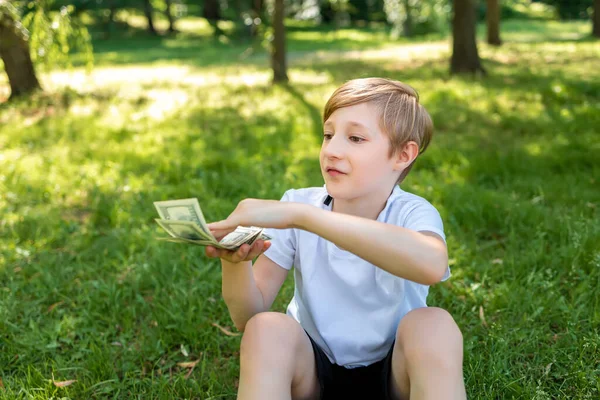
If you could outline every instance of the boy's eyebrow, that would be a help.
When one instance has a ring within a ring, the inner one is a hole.
[[[359,122],[353,121],[349,121],[347,124],[352,127],[356,127],[364,129],[368,131],[369,131],[369,128]],[[326,127],[334,125],[334,123],[328,120],[328,121],[324,123],[324,127]]]

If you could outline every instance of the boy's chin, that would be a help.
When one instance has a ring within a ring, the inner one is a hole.
[[[332,198],[336,199],[342,199],[346,198],[348,194],[347,192],[348,191],[338,187],[335,187],[339,185],[334,184],[326,183],[325,184],[327,192]]]

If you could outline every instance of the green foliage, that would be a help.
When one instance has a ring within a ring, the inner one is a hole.
[[[536,0],[556,7],[556,11],[558,16],[562,19],[588,19],[590,16],[589,10],[590,12],[593,5],[593,0]]]
[[[18,11],[12,3],[6,0],[0,0],[0,17],[7,16],[11,18],[13,20],[18,22],[20,18],[19,19],[19,15]]]
[[[226,336],[213,323],[234,330],[221,296],[219,263],[205,257],[201,249],[156,241],[153,200],[198,196],[209,221],[223,218],[245,197],[277,199],[287,188],[323,185],[318,165],[322,106],[335,88],[350,78],[381,75],[411,83],[436,124],[434,140],[402,187],[428,199],[441,211],[448,240],[452,279],[431,288],[428,304],[448,309],[462,330],[465,346],[465,377],[469,399],[593,399],[599,397],[600,321],[600,251],[599,139],[600,95],[597,42],[587,40],[589,22],[509,21],[503,24],[503,47],[479,47],[490,75],[486,80],[447,78],[448,41],[386,41],[385,30],[349,28],[338,30],[300,26],[289,31],[290,86],[272,88],[266,52],[239,61],[248,44],[212,42],[209,35],[160,38],[139,35],[95,42],[97,86],[55,93],[7,104],[0,108],[0,349],[1,400],[160,398],[235,399],[240,336]],[[293,293],[291,274],[273,308],[283,312]],[[51,381],[78,380],[68,387],[57,388]],[[193,370],[178,363],[199,360]]]
[[[448,0],[384,0],[384,9],[386,13],[388,22],[392,23],[392,37],[395,38],[403,34],[410,36],[429,33],[438,32],[445,30],[449,20],[451,8]]]
[[[22,24],[20,20],[19,14],[17,9],[9,2],[5,0],[0,0],[0,22],[7,22],[14,26],[16,34],[22,38],[26,40],[28,37],[28,32]]]
[[[71,6],[63,6],[56,12],[51,11],[53,0],[41,0],[39,1],[32,1],[16,2],[20,7],[21,15],[20,22],[29,31],[29,44],[32,59],[36,66],[45,69],[71,65],[70,54],[76,51],[83,55],[87,68],[91,69],[93,62],[93,53],[90,36],[86,26],[78,19],[73,17],[75,8]]]
[[[503,1],[499,1],[500,13],[500,19],[501,21],[512,18],[526,19],[531,18],[531,13],[527,11],[532,5],[530,0],[507,0]],[[476,3],[477,17],[479,21],[486,21],[487,1],[480,1]]]

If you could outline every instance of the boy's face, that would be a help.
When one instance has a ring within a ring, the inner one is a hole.
[[[381,130],[378,123],[378,111],[368,103],[362,103],[357,105],[341,108],[335,111],[324,124],[324,136],[320,156],[321,170],[329,193],[332,197],[342,199],[350,199],[377,194],[389,194],[401,172],[409,164],[403,163],[399,154],[389,158],[390,140]]]

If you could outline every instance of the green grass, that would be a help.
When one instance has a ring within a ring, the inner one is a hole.
[[[205,257],[201,248],[157,242],[152,201],[198,196],[209,221],[225,217],[243,197],[278,198],[287,188],[322,185],[318,164],[321,108],[332,91],[345,80],[364,76],[385,76],[405,81],[417,88],[437,127],[431,147],[418,162],[403,187],[429,199],[443,214],[454,277],[431,288],[429,303],[449,310],[462,330],[465,342],[465,378],[470,399],[594,399],[600,397],[600,189],[600,79],[598,43],[585,40],[586,24],[506,23],[505,45],[498,49],[480,45],[490,77],[475,80],[447,77],[449,42],[391,43],[373,31],[356,29],[322,36],[300,29],[290,40],[290,87],[271,87],[267,56],[259,51],[243,62],[238,58],[248,44],[212,42],[189,37],[149,39],[144,36],[95,42],[99,64],[89,78],[81,70],[51,72],[42,78],[49,94],[0,107],[0,399],[176,398],[235,399],[240,337],[224,335],[213,323],[234,330],[220,295],[219,264]],[[327,37],[364,37],[364,53],[341,53]],[[292,295],[293,281],[288,279],[273,308],[282,312]],[[52,380],[78,380],[64,389],[53,386]],[[191,373],[177,363],[200,360]],[[66,82],[80,92],[61,89]],[[308,41],[320,52],[309,53]],[[374,51],[369,43],[383,41]]]

